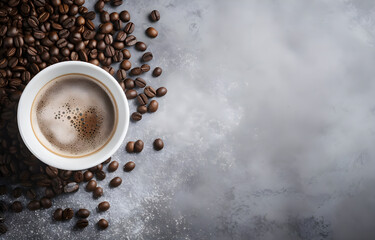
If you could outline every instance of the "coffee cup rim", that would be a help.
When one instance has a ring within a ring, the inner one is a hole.
[[[123,142],[129,126],[129,106],[123,90],[113,76],[103,69],[95,65],[89,63],[78,61],[67,61],[54,64],[44,69],[34,76],[31,81],[27,84],[19,101],[17,112],[17,121],[20,134],[23,141],[32,154],[36,156],[41,161],[48,165],[61,169],[68,170],[83,170],[98,165],[106,160],[114,154]],[[82,74],[90,76],[101,82],[111,93],[117,105],[117,121],[114,134],[107,144],[100,150],[89,155],[81,157],[65,157],[55,154],[43,146],[36,137],[32,129],[30,115],[31,117],[32,104],[40,89],[55,78],[67,74]]]

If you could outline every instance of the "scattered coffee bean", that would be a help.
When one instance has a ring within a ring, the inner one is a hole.
[[[147,49],[147,45],[143,42],[138,42],[135,44],[135,48],[140,51],[145,51]]]
[[[152,98],[156,96],[156,92],[155,89],[150,86],[148,86],[144,88],[144,93],[148,98]]]
[[[164,145],[163,141],[159,138],[158,138],[154,140],[153,145],[155,150],[160,151],[162,148],[163,150]]]
[[[135,167],[135,163],[131,161],[129,162],[127,162],[124,166],[124,170],[125,172],[129,172],[132,171]]]
[[[93,174],[92,172],[87,170],[87,171],[84,172],[84,181],[86,182],[92,179],[94,175]]]
[[[142,114],[146,113],[147,112],[147,108],[146,105],[142,105],[137,107],[137,112],[138,112]]]
[[[132,141],[129,141],[126,146],[126,151],[129,153],[133,153],[134,151],[134,144],[136,144]]]
[[[94,174],[96,174],[96,178],[99,180],[104,180],[106,176],[105,172],[101,170],[102,171],[98,171]]]
[[[111,0],[111,5],[116,6],[120,6],[123,2],[123,0]]]
[[[113,29],[113,24],[109,22],[102,24],[100,28],[99,29],[100,32],[106,34],[111,33]]]
[[[74,211],[70,208],[67,208],[63,210],[62,213],[62,220],[68,220],[72,219],[74,215]]]
[[[105,23],[110,21],[110,16],[108,12],[106,11],[102,11],[100,14],[100,19],[102,23]]]
[[[88,220],[84,219],[79,219],[76,224],[75,226],[80,229],[82,229],[88,226]]]
[[[149,71],[150,70],[150,66],[147,64],[142,64],[141,67],[140,66],[142,72],[144,73]]]
[[[162,73],[162,69],[160,67],[156,67],[153,71],[152,75],[155,77],[159,77]]]
[[[131,119],[134,121],[140,121],[142,118],[142,114],[141,114],[138,112],[133,112],[131,116]]]
[[[104,212],[102,211],[107,211],[110,207],[110,206],[109,202],[105,201],[102,202],[98,204],[98,210]]]
[[[119,165],[120,164],[116,161],[112,161],[108,166],[107,170],[110,172],[112,172],[116,171]]]
[[[128,34],[131,34],[133,32],[135,27],[134,23],[130,22],[128,22],[125,26],[124,28],[124,32]]]
[[[84,177],[82,172],[80,171],[78,171],[74,173],[74,177],[73,177],[75,182],[79,183],[82,182]]]
[[[158,32],[155,28],[151,27],[147,28],[146,31],[147,36],[151,37],[149,38],[154,38],[158,36]]]
[[[105,4],[104,1],[100,0],[98,1],[97,1],[94,7],[97,12],[102,12],[104,8]]]
[[[133,99],[137,97],[137,91],[136,91],[132,89],[129,89],[125,91],[125,96],[126,94],[127,99]]]
[[[143,78],[137,77],[135,80],[135,85],[140,88],[144,88],[146,86],[146,82]]]
[[[120,177],[116,177],[114,178],[110,181],[110,186],[113,187],[118,187],[120,184],[121,186],[122,180]]]
[[[31,200],[35,199],[37,195],[36,194],[35,190],[33,189],[28,189],[26,193],[26,197]]]
[[[103,165],[106,164],[110,163],[111,162],[111,158],[110,156],[107,160],[102,163]]]
[[[145,53],[144,53],[141,59],[143,62],[147,62],[152,60],[153,58],[153,54],[151,52],[147,52]]]
[[[165,95],[166,95],[167,91],[168,90],[164,87],[161,87],[156,90],[156,95],[157,97],[161,97]]]
[[[22,189],[19,187],[17,187],[12,190],[12,194],[13,198],[19,198],[22,194]]]
[[[131,62],[128,60],[123,60],[120,65],[121,68],[127,71],[128,70],[131,68]]]
[[[52,203],[50,199],[46,197],[44,197],[40,200],[40,204],[43,208],[47,209],[51,207],[52,205]]]
[[[149,103],[148,108],[148,112],[152,113],[157,111],[158,109],[158,102],[155,100],[153,100]]]
[[[150,14],[150,20],[154,22],[159,21],[160,19],[160,14],[158,10],[153,10]]]
[[[64,186],[64,192],[69,193],[77,191],[79,189],[79,185],[75,182],[72,182],[68,183],[68,184]]]
[[[63,218],[63,210],[61,208],[57,208],[54,212],[53,216],[54,220],[59,221],[61,221]]]
[[[97,182],[94,180],[90,180],[87,184],[86,186],[86,190],[89,191],[94,191],[97,186]]]
[[[55,194],[51,188],[46,188],[45,191],[45,196],[49,198],[51,198],[55,197]]]
[[[108,226],[108,221],[104,219],[100,219],[98,222],[98,227],[103,230],[107,228]]]
[[[123,22],[127,22],[130,21],[130,15],[128,11],[124,10],[125,11],[121,11],[120,14],[120,18]]]
[[[137,96],[137,100],[140,106],[141,105],[146,105],[148,102],[148,97],[143,93],[142,93]]]
[[[125,80],[126,76],[126,72],[125,69],[119,69],[117,72],[116,76],[118,81],[122,81]],[[126,59],[125,61],[127,61]]]
[[[122,51],[124,59],[130,59],[131,58],[131,54],[129,50],[127,49],[123,49]]]
[[[125,40],[126,47],[127,46],[132,46],[136,44],[137,42],[137,40],[135,36],[133,35],[128,35]]]
[[[16,213],[18,213],[22,211],[23,210],[23,206],[21,202],[19,201],[14,201],[11,206],[11,210]]]
[[[27,206],[28,209],[33,211],[36,210],[40,209],[40,202],[36,200],[33,200],[29,202]]]
[[[145,143],[141,140],[137,140],[134,145],[134,152],[139,153],[143,150],[144,144]]]
[[[93,196],[96,198],[98,198],[102,196],[103,194],[103,189],[100,187],[96,187],[93,192]]]
[[[135,81],[133,79],[127,78],[126,80],[125,78],[124,85],[126,89],[133,89],[135,86]]]
[[[79,209],[76,214],[77,217],[82,218],[86,218],[90,215],[90,211],[86,209]]]

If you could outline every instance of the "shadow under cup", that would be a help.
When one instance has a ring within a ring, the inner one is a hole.
[[[17,119],[21,136],[29,150],[40,160],[47,164],[61,169],[72,170],[79,170],[92,167],[108,159],[119,147],[123,141],[129,124],[129,111],[124,92],[117,82],[109,73],[98,67],[88,63],[71,61],[55,64],[38,73],[26,87],[19,102]]]

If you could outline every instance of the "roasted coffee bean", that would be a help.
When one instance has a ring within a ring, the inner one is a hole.
[[[85,18],[81,16],[80,16],[78,17],[77,17],[76,21],[76,25],[81,26],[81,25],[85,25]]]
[[[38,54],[37,50],[33,47],[31,46],[30,45],[27,49],[27,53],[32,56],[34,56]]]
[[[167,91],[168,90],[164,87],[161,87],[156,90],[156,95],[157,97],[161,97],[165,95],[166,95]]]
[[[74,32],[70,34],[70,40],[75,43],[77,43],[81,41],[82,41],[82,36],[81,34],[77,32]]]
[[[74,26],[75,24],[75,20],[77,20],[73,17],[69,17],[62,22],[62,26],[65,28],[70,28]]]
[[[27,206],[28,209],[33,211],[36,210],[40,209],[40,202],[36,200],[33,200],[29,202]]]
[[[28,23],[30,27],[34,28],[38,27],[39,23],[39,20],[34,16],[32,16],[28,18],[27,23]]]
[[[62,220],[68,220],[72,219],[74,215],[74,211],[70,208],[67,208],[63,210],[62,215]]]
[[[123,55],[121,51],[117,50],[116,49],[115,54],[112,58],[113,62],[121,62],[123,59]]]
[[[85,25],[88,30],[93,30],[91,31],[95,30],[95,25],[91,20],[87,19]]]
[[[88,226],[88,220],[84,219],[79,219],[76,224],[75,226],[80,229],[82,229]]]
[[[119,6],[124,2],[121,0],[111,0],[111,5],[115,6]]]
[[[103,189],[100,187],[96,187],[93,192],[93,194],[94,198],[98,198],[102,196],[103,194]]]
[[[1,200],[0,201],[0,213],[3,213],[7,211],[8,209],[8,205],[5,201]]]
[[[107,211],[110,207],[110,206],[109,202],[105,201],[102,202],[98,204],[98,210],[104,212],[102,211]]]
[[[46,3],[45,0],[35,0],[33,1],[35,5],[35,6],[40,7],[44,7]]]
[[[65,57],[71,56],[70,55],[70,51],[66,46],[64,49],[63,47],[60,51],[61,55]]]
[[[148,72],[150,70],[150,66],[147,64],[142,64],[141,67],[140,66],[142,72],[145,73],[143,72]]]
[[[101,164],[103,165],[107,164],[111,162],[111,157],[110,157]]]
[[[124,42],[120,41],[117,41],[112,44],[115,49],[120,50],[121,50],[125,47]],[[121,54],[123,54],[122,51]]]
[[[159,150],[163,149],[164,145],[163,141],[159,138],[158,138],[154,140],[153,145],[154,149],[158,151],[161,151]]]
[[[135,167],[135,163],[131,161],[129,162],[127,162],[124,166],[124,170],[125,172],[129,172],[132,171]]]
[[[50,17],[50,13],[46,12],[44,12],[40,14],[38,18],[39,22],[42,23],[46,22],[49,18]]]
[[[94,180],[90,180],[87,184],[86,186],[86,190],[89,191],[94,191],[97,186],[97,182]]]
[[[140,51],[145,51],[147,49],[147,45],[143,42],[138,42],[135,44],[135,48]]]
[[[96,16],[96,13],[93,11],[88,11],[88,12],[84,14],[84,17],[89,20],[94,20]]]
[[[7,67],[8,63],[7,59],[4,58],[0,60],[0,68],[4,68]]]
[[[85,171],[84,174],[84,181],[86,182],[92,179],[94,175],[93,174],[91,171]]]
[[[135,27],[134,23],[130,22],[128,22],[125,26],[124,28],[124,32],[128,34],[131,34],[133,32]]]
[[[158,32],[155,28],[151,27],[150,27],[146,29],[146,35],[150,37],[150,38],[154,38],[158,36]]]
[[[110,172],[112,172],[116,171],[119,165],[120,164],[116,161],[112,161],[108,166],[107,170]]]
[[[83,173],[80,171],[78,171],[74,173],[74,177],[73,177],[75,182],[79,183],[82,182],[84,177],[83,178]]]
[[[52,205],[52,203],[50,199],[46,197],[43,197],[40,201],[41,206],[46,209],[50,208]]]
[[[98,50],[103,51],[105,50],[106,46],[105,42],[103,41],[105,40],[100,40],[97,44],[97,46]]]
[[[134,152],[134,148],[135,142],[131,141],[129,141],[126,146],[126,151],[129,153],[133,153]]]
[[[56,43],[56,45],[58,48],[62,48],[67,46],[68,42],[65,38],[63,38],[59,39]]]
[[[94,174],[96,174],[96,178],[99,180],[104,180],[106,176],[106,175],[104,171],[98,171]]]
[[[117,80],[120,81],[121,81],[125,80],[126,76],[126,71],[123,69],[119,69],[117,72],[116,77],[117,75]]]
[[[79,209],[76,214],[77,217],[81,218],[85,218],[89,217],[90,213],[90,211],[86,209]]]
[[[14,47],[10,48],[9,48],[6,53],[7,58],[8,57],[11,57],[15,55],[16,51],[16,48]]]
[[[160,14],[158,10],[153,10],[150,14],[150,20],[154,22],[159,21],[160,19]]]
[[[106,11],[102,11],[100,14],[100,19],[102,23],[110,22],[110,16],[108,12]]]
[[[109,22],[102,24],[100,28],[99,29],[100,32],[106,34],[111,33],[113,29],[113,24]]]
[[[104,1],[100,0],[96,2],[95,6],[94,6],[96,11],[98,12],[102,12],[104,8],[105,4]]]
[[[156,67],[153,71],[152,75],[155,77],[159,77],[162,73],[162,69],[160,67]]]
[[[130,71],[130,73],[131,75],[136,76],[141,74],[142,72],[141,68],[140,67],[136,67],[134,68]]]
[[[31,79],[31,75],[29,71],[24,71],[21,75],[21,77],[22,81],[28,83]]]
[[[45,191],[45,196],[49,198],[53,198],[55,195],[52,189],[50,188],[46,188]]]
[[[115,40],[117,41],[121,41],[121,42],[125,41],[125,40],[127,36],[127,34],[123,31],[119,31],[116,36]]]
[[[117,20],[119,20],[119,13],[115,12],[112,12],[110,15],[110,21],[113,22]]]
[[[82,35],[83,39],[88,40],[92,40],[95,36],[95,32],[91,30],[88,29],[84,31]],[[90,45],[87,46],[90,47]],[[92,46],[91,48],[93,48]],[[95,42],[96,44],[96,41]]]
[[[109,45],[113,43],[113,39],[112,35],[108,34],[105,34],[104,39],[103,39],[106,45]]]
[[[13,198],[19,198],[22,194],[22,189],[19,187],[17,187],[12,190],[12,194]]]
[[[114,50],[113,46],[109,45],[107,45],[105,49],[104,53],[106,57],[113,57],[115,53],[115,48]]]
[[[37,195],[34,189],[28,189],[26,193],[26,197],[31,200],[35,199]]]
[[[142,118],[142,114],[141,114],[137,112],[133,112],[131,115],[131,119],[134,121],[140,121]]]
[[[134,145],[134,152],[139,153],[143,150],[144,144],[142,140],[137,140]]]
[[[88,57],[86,53],[87,52],[83,50],[79,50],[78,53],[80,60],[86,62],[88,61]]]
[[[131,68],[131,62],[128,60],[123,60],[120,65],[121,68],[127,71],[128,70]]]
[[[142,105],[137,107],[137,112],[140,112],[138,113],[143,114],[147,112],[147,108],[146,105]]]
[[[77,191],[79,189],[79,185],[75,182],[71,182],[67,184],[64,187],[64,192],[69,193]]]
[[[125,78],[124,84],[124,88],[127,89],[133,89],[135,87],[135,83],[133,79],[127,78],[126,80]]]
[[[137,96],[137,100],[140,106],[141,105],[146,105],[148,102],[148,97],[143,93],[142,93]]]
[[[23,206],[21,202],[19,201],[14,201],[11,206],[11,210],[16,213],[18,213],[22,211],[23,210]]]
[[[155,89],[150,86],[146,86],[148,87],[145,87],[144,92],[145,93],[147,97],[152,98],[156,96],[156,92]]]
[[[128,11],[124,10],[125,11],[121,11],[119,16],[120,18],[123,22],[126,22],[130,21],[130,15]]]
[[[81,41],[75,44],[75,51],[79,52],[80,50],[84,50],[85,46],[84,42],[82,41]]]
[[[61,208],[57,208],[54,212],[53,217],[55,221],[62,221],[63,219],[63,210]]]
[[[122,27],[122,22],[119,18],[118,20],[113,21],[113,26],[116,31],[120,30]]]
[[[123,49],[122,52],[125,60],[126,59],[130,59],[131,58],[131,54],[129,50],[127,49]]]
[[[108,221],[104,219],[100,219],[97,224],[99,228],[100,229],[104,230],[105,229],[108,227]]]
[[[145,53],[144,53],[141,59],[143,62],[147,62],[152,60],[153,58],[153,54],[151,52],[147,52]]]
[[[67,38],[69,35],[70,34],[69,30],[65,29],[62,29],[62,30],[58,32],[59,37],[62,38]]]
[[[133,35],[128,35],[125,40],[126,47],[127,46],[132,46],[136,44],[137,40],[135,36]]]
[[[20,36],[18,36],[14,38],[13,43],[14,41],[14,46],[18,48],[23,47],[24,43],[24,39]]]
[[[10,58],[8,62],[8,66],[11,68],[15,68],[17,66],[18,62],[18,58],[14,57]]]
[[[120,186],[122,182],[122,179],[120,177],[117,177],[113,178],[110,182],[110,186],[114,188]]]
[[[127,99],[133,99],[137,97],[137,91],[136,91],[132,89],[129,89],[125,91],[125,96],[126,94]]]
[[[102,68],[106,71],[112,75],[113,75],[115,70],[114,69],[113,67],[109,66],[103,66]]]

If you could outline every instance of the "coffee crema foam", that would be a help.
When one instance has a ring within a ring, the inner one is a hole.
[[[56,78],[45,85],[38,93],[34,101],[31,114],[31,118],[32,126],[37,137],[42,144],[48,149],[53,152],[63,156],[76,157],[92,154],[101,148],[109,141],[113,134],[116,123],[116,109],[108,91],[95,80],[86,75],[76,74],[70,74]]]

